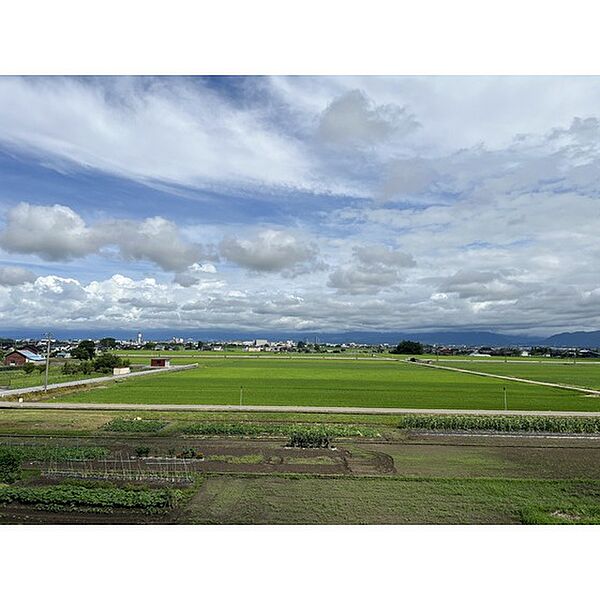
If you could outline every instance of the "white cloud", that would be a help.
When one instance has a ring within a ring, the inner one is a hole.
[[[32,254],[48,261],[66,261],[98,253],[101,249],[113,246],[117,247],[123,259],[129,261],[150,261],[166,271],[182,271],[211,253],[201,245],[186,241],[174,223],[161,217],[153,217],[141,221],[115,220],[87,225],[79,215],[69,207],[61,205],[43,206],[20,203],[7,212],[5,228],[0,232],[0,247],[11,253]]]
[[[293,136],[270,125],[269,115],[258,106],[249,109],[234,103],[213,91],[198,79],[168,78],[19,78],[5,77],[0,79],[0,142],[40,156],[46,164],[52,164],[61,169],[95,169],[147,183],[158,182],[218,190],[267,187],[341,191],[344,186],[329,179],[326,186],[316,174],[317,168],[310,152]]]
[[[254,237],[247,239],[236,238],[231,236],[225,238],[220,245],[220,252],[226,259],[252,271],[263,272],[280,272],[312,264],[317,259],[318,249],[312,241],[300,238],[299,234],[281,230],[267,229],[257,233]]]
[[[101,236],[94,235],[79,215],[69,207],[56,204],[51,206],[37,206],[22,202],[8,211],[5,228],[0,234],[0,246],[10,252],[26,254],[34,254],[46,260],[67,260],[85,256],[92,253],[97,252],[102,242]]]

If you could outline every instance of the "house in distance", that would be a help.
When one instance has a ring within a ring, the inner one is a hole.
[[[150,367],[153,368],[159,368],[170,367],[170,358],[162,357],[157,357],[155,358],[151,358],[150,361]]]
[[[25,349],[15,350],[7,354],[4,359],[4,365],[9,366],[20,367],[27,363],[41,364],[45,362],[45,358],[40,355]]]

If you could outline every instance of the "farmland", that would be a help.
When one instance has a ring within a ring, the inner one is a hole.
[[[31,373],[26,373],[23,369],[8,369],[0,370],[0,388],[9,389],[16,389],[43,385],[45,380],[45,373],[36,369]],[[102,373],[94,373],[86,374],[82,373],[70,374],[63,374],[61,367],[53,364],[49,369],[48,384],[59,383],[102,376]]]
[[[514,410],[552,410],[595,411],[600,409],[600,401],[577,392],[539,387],[529,384],[502,382],[473,375],[430,369],[402,361],[390,361],[302,359],[212,359],[198,360],[199,367],[190,371],[155,376],[150,380],[129,381],[83,392],[78,392],[61,397],[61,401],[95,403],[173,404],[240,404],[240,398],[244,405],[372,407],[503,409],[503,387],[507,388],[510,408]],[[189,362],[193,359],[179,359]]]
[[[173,358],[173,364],[198,362],[198,369],[107,383],[84,390],[63,390],[33,399],[68,402],[71,410],[33,408],[0,410],[0,456],[5,484],[0,484],[0,523],[185,523],[189,524],[302,523],[399,523],[599,523],[600,471],[600,399],[574,391],[500,380],[464,373],[429,368],[403,360],[345,359],[222,356]],[[484,372],[591,387],[598,386],[599,364],[496,362],[481,360],[472,366],[456,360],[456,366]],[[511,410],[558,410],[598,412],[598,416],[564,417],[537,415],[482,415],[295,413],[293,406],[435,409],[504,409],[503,387]],[[177,411],[177,405],[239,405],[240,399],[245,406],[291,406],[281,412]],[[157,410],[108,410],[112,404],[157,405]],[[148,357],[136,356],[133,362],[148,364]]]
[[[466,362],[450,361],[439,364],[446,366],[453,366],[498,375],[502,375],[553,383],[570,385],[580,387],[600,390],[600,364],[596,362],[586,362],[580,361],[575,363],[558,360],[537,362],[531,361],[495,362],[479,361],[474,365]]]
[[[181,521],[190,523],[349,524],[428,524],[553,523],[569,522],[596,523],[600,515],[597,501],[598,483],[583,481],[545,481],[510,479],[487,480],[410,478],[340,479],[273,477],[254,478],[230,476],[208,479],[200,492],[192,500]]]
[[[0,486],[0,522],[13,523],[449,523],[600,523],[597,499],[600,494],[600,442],[594,439],[479,437],[421,433],[397,428],[397,419],[386,416],[352,416],[353,426],[337,424],[331,431],[336,434],[335,448],[288,448],[289,427],[280,422],[268,422],[272,415],[162,413],[155,416],[162,427],[116,428],[107,427],[116,417],[101,411],[90,413],[74,411],[66,417],[60,411],[34,412],[0,412],[0,448],[5,454],[17,452],[22,465],[22,476],[8,485]],[[119,471],[125,460],[145,465],[149,458],[134,458],[142,448],[145,456],[203,456],[187,465],[196,473],[192,484],[145,481],[100,480],[43,476],[49,458],[69,465],[72,473],[106,469],[106,461],[114,461]],[[224,438],[221,429],[197,428],[198,433],[190,435],[190,426],[234,423],[256,427],[234,431]],[[307,415],[326,420],[316,425],[322,429],[331,415]],[[43,431],[35,428],[42,418],[51,426]],[[24,432],[30,420],[29,435],[14,433],[16,424]],[[133,412],[120,420],[136,419]]]

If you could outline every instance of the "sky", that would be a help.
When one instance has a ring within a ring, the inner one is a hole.
[[[600,78],[594,77],[315,77],[52,77],[0,77],[0,324],[11,329],[209,330],[310,332],[476,330],[545,335],[567,330],[600,330]]]

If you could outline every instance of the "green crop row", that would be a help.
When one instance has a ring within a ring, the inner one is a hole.
[[[36,445],[0,445],[0,455],[10,454],[20,461],[64,460],[91,460],[101,458],[108,456],[109,452],[108,448],[88,446],[75,447]]]
[[[527,432],[576,433],[591,434],[600,433],[600,417],[563,417],[541,416],[510,416],[492,415],[488,416],[470,415],[407,415],[400,418],[398,426],[401,429],[474,431]]]
[[[126,418],[115,418],[108,422],[103,428],[108,431],[119,432],[157,432],[166,426],[169,422],[156,419]]]
[[[292,430],[289,435],[288,445],[291,447],[310,448],[329,448],[331,444],[331,440],[332,436],[325,427],[312,428],[314,429],[305,428]]]
[[[139,509],[151,513],[166,511],[176,505],[183,493],[179,490],[168,489],[154,490],[129,490],[118,488],[112,488],[90,487],[66,484],[53,486],[37,487],[0,487],[0,504],[17,503],[31,505],[38,509],[45,510],[57,510],[98,509],[109,511],[116,508],[125,509]]]
[[[317,426],[286,424],[253,423],[237,422],[199,422],[197,423],[187,424],[177,430],[183,433],[193,435],[232,436],[258,436],[267,435],[274,436],[309,435],[315,432],[332,437],[375,437],[378,433],[371,428],[340,424],[332,424]]]

